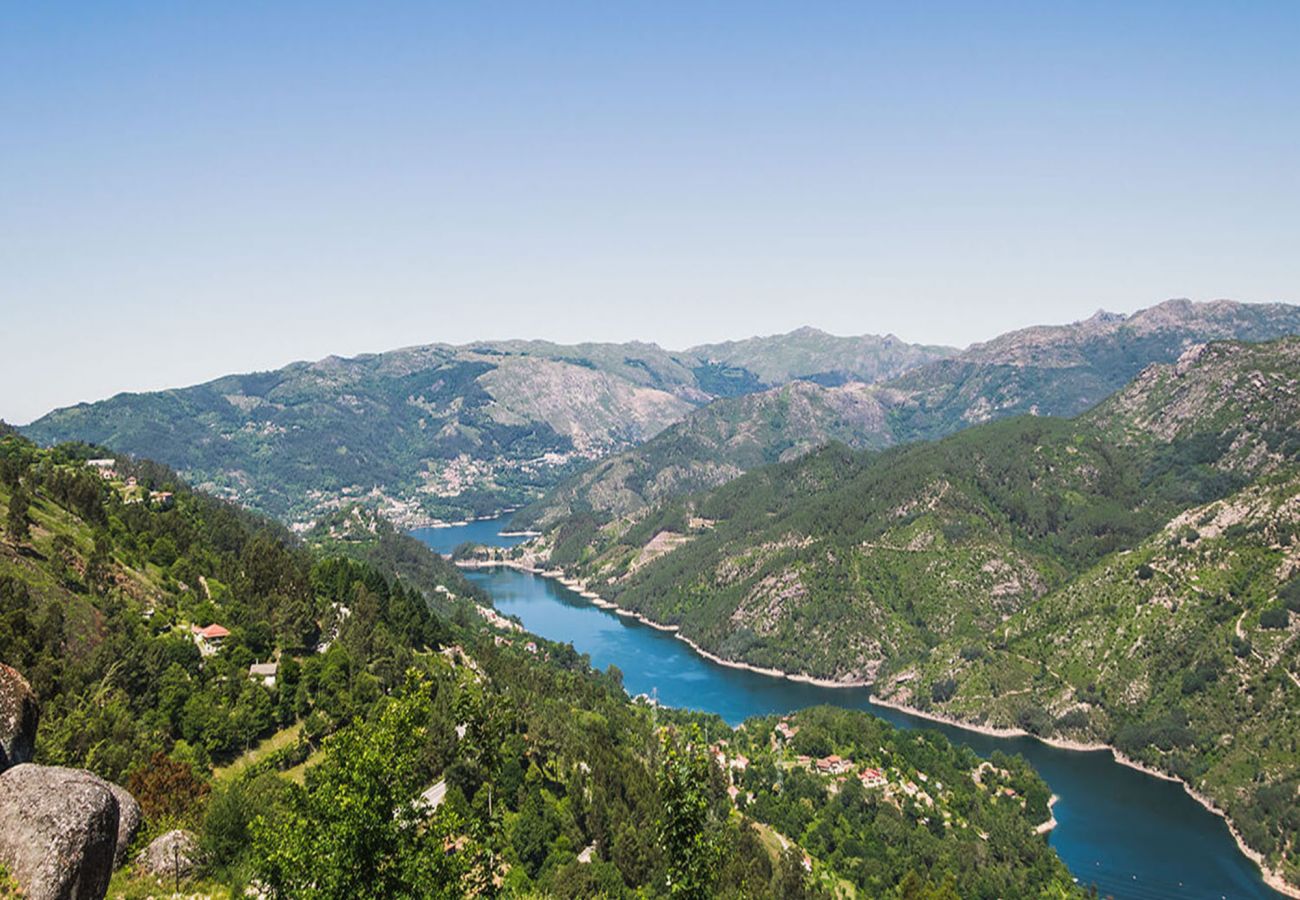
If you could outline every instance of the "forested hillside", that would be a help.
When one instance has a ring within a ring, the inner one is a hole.
[[[749,469],[792,457],[835,439],[853,447],[878,448],[944,436],[973,425],[1021,414],[1073,416],[1114,393],[1151,363],[1171,362],[1197,343],[1219,339],[1268,340],[1300,332],[1300,309],[1288,306],[1170,301],[1129,316],[1099,313],[1087,321],[1015,331],[947,358],[920,365],[899,376],[867,386],[853,385],[839,391],[819,390],[809,384],[714,404],[692,413],[654,439],[580,471],[519,513],[519,524],[547,529],[569,517],[592,516],[601,524],[638,513],[643,507],[719,485]]]
[[[648,343],[559,345],[541,341],[500,341],[461,346],[434,344],[357,357],[295,363],[275,371],[229,376],[195,387],[117,397],[54,411],[24,430],[38,442],[89,441],[166,462],[199,486],[286,520],[310,521],[344,504],[362,499],[381,506],[389,518],[404,524],[485,514],[523,504],[584,464],[647,439],[693,409],[717,397],[737,396],[803,377],[835,384],[884,378],[950,353],[950,349],[910,345],[891,337],[837,337],[806,329],[789,334],[671,353]]]
[[[1110,743],[1194,784],[1235,817],[1249,844],[1295,878],[1293,803],[1300,771],[1294,751],[1300,683],[1299,620],[1290,604],[1300,413],[1300,338],[1262,344],[1218,343],[1188,351],[1177,363],[1153,367],[1097,409],[1074,420],[1028,417],[977,427],[937,442],[862,454],[834,445],[802,459],[757,470],[718,489],[663,504],[638,517],[608,521],[592,515],[569,517],[520,554],[538,554],[621,606],[674,626],[706,649],[727,658],[844,681],[879,681],[883,694],[911,706],[1033,731]]]
[[[766,391],[716,401],[696,411],[643,444],[601,460],[560,483],[544,497],[514,514],[515,527],[547,528],[575,513],[591,513],[606,520],[630,515],[668,499],[716,487],[751,469],[800,456],[833,440],[860,447],[879,447],[887,444],[885,409],[870,386],[858,383],[826,388],[805,380]]]
[[[172,828],[193,831],[200,859],[183,887],[206,896],[235,897],[254,881],[274,897],[646,896],[780,898],[851,896],[1067,896],[1076,893],[1068,873],[1035,828],[1047,817],[1047,786],[1021,761],[999,758],[989,765],[936,735],[899,732],[866,714],[816,709],[787,718],[790,744],[765,720],[733,730],[716,718],[630,702],[616,670],[598,673],[570,647],[532,638],[507,619],[484,614],[456,569],[425,551],[424,558],[386,523],[363,510],[346,510],[303,545],[278,526],[188,488],[169,469],[78,444],[43,450],[7,432],[0,439],[0,660],[27,676],[40,704],[37,763],[84,768],[129,788],[145,818],[110,889],[113,896],[144,897],[160,889],[133,853]],[[807,756],[844,756],[845,768],[823,773]]]

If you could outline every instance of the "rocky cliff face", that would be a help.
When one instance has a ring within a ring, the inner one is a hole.
[[[35,696],[29,685],[22,675],[10,667],[0,663],[0,771],[32,760],[38,721],[38,708]]]

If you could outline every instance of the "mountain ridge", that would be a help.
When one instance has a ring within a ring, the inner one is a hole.
[[[596,459],[643,441],[715,397],[736,396],[768,387],[761,376],[714,347],[708,359],[639,342],[562,345],[550,342],[515,340],[462,345],[424,344],[382,353],[299,362],[267,372],[228,375],[191,387],[122,395],[53,411],[22,430],[44,444],[71,439],[85,440],[168,462],[200,486],[291,521],[305,523],[329,512],[338,503],[367,499],[402,524],[493,513],[529,500],[563,476]],[[837,338],[805,332],[757,339],[743,348],[745,360],[773,377],[825,376],[831,380],[870,378],[949,352],[870,336]]]

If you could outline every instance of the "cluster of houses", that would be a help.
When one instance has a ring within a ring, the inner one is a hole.
[[[229,630],[219,624],[214,623],[203,627],[191,625],[191,635],[202,657],[212,656],[220,651],[230,634]],[[278,663],[271,661],[266,662],[254,662],[249,669],[249,678],[261,682],[269,688],[275,685],[278,672]]]
[[[111,481],[118,479],[118,473],[116,468],[117,460],[110,458],[88,459],[86,464],[100,475],[104,480]],[[150,490],[148,494],[148,498],[152,504],[165,508],[170,507],[174,502],[174,493],[167,491],[156,491]],[[139,486],[135,476],[128,476],[124,482],[125,489],[132,493],[123,501],[128,504],[141,503],[144,499],[143,493],[134,493]]]
[[[844,776],[854,775],[865,790],[883,790],[887,799],[893,799],[895,794],[904,795],[923,805],[934,807],[933,798],[915,781],[908,779],[904,780],[899,772],[897,786],[891,786],[890,779],[884,769],[872,766],[859,769],[853,760],[832,753],[819,759],[806,755],[795,756],[795,765],[822,775],[836,779],[836,784],[842,782]],[[771,740],[775,749],[779,743],[788,743],[798,732],[800,728],[783,719],[774,728]],[[923,783],[928,783],[928,777],[923,773],[917,773],[916,778]],[[942,784],[937,788],[942,791]]]

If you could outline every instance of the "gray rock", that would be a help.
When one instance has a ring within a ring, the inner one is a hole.
[[[165,833],[157,838],[141,851],[136,860],[137,870],[145,874],[162,877],[188,877],[196,873],[201,866],[202,860],[198,837],[189,831],[178,829]]]
[[[0,662],[0,772],[21,763],[30,762],[33,756],[38,717],[37,700],[28,682],[18,671]]]
[[[112,871],[118,828],[118,803],[107,782],[86,771],[23,763],[0,774],[0,861],[23,889],[28,900],[99,900],[105,896]]]
[[[127,852],[139,829],[142,821],[141,808],[134,798],[126,789],[110,782],[108,786],[118,803],[119,809],[119,818],[115,852],[113,865],[114,869],[120,868],[126,860]]]

